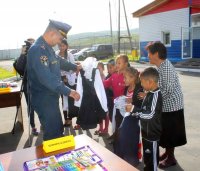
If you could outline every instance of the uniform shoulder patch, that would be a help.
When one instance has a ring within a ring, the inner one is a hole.
[[[46,56],[41,56],[40,58],[42,65],[43,63],[46,67],[48,63],[48,57]]]

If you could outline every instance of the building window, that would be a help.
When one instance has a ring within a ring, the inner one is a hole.
[[[162,38],[163,36],[163,44],[166,45],[171,45],[171,39],[170,32],[161,32],[163,33]]]

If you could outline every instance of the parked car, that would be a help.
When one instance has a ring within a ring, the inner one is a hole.
[[[96,57],[94,58],[100,59],[105,58],[112,57],[114,53],[113,54],[113,49],[112,45],[106,44],[95,44],[97,45],[93,45],[90,50],[88,50],[84,52],[84,56],[88,57],[91,56]]]
[[[78,52],[74,54],[72,55],[74,55],[74,59],[77,60],[83,60],[87,57],[84,55],[84,51],[85,52],[89,50],[91,49],[89,48],[84,48],[82,49]]]
[[[78,52],[80,50],[76,49],[68,49],[68,53],[69,52],[72,54],[74,54]]]

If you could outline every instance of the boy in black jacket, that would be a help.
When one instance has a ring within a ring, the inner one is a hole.
[[[126,107],[126,111],[132,113],[132,115],[136,115],[139,116],[141,123],[141,130],[142,134],[144,165],[144,171],[156,171],[157,169],[159,153],[159,141],[161,133],[161,122],[162,102],[162,98],[160,90],[158,86],[158,81],[159,77],[158,73],[156,69],[152,67],[149,67],[142,72],[140,76],[141,84],[142,86],[147,92],[146,96],[143,101],[141,110],[134,106],[129,105]]]

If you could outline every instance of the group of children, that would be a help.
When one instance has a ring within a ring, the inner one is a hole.
[[[107,63],[108,76],[105,77],[103,73],[105,67],[100,62],[98,66],[100,73],[107,94],[108,106],[108,112],[103,125],[103,120],[99,125],[99,129],[94,133],[100,135],[108,133],[109,118],[112,123],[113,128],[114,126],[113,135],[109,138],[113,139],[113,144],[114,152],[119,156],[134,166],[136,166],[139,164],[140,152],[140,136],[142,137],[143,151],[144,170],[157,170],[158,159],[159,155],[159,140],[161,133],[161,123],[162,101],[161,93],[158,86],[158,81],[159,77],[158,73],[156,69],[152,67],[147,68],[143,72],[139,73],[137,69],[129,65],[129,63],[127,55],[119,55],[116,60],[117,61],[111,60]],[[125,101],[124,105],[125,113],[115,106],[114,100],[125,95]]]
[[[156,69],[151,67],[146,69],[141,73],[129,64],[128,56],[121,54],[115,59],[117,60],[112,59],[108,61],[107,66],[108,75],[104,76],[104,63],[98,62],[97,68],[98,68],[103,85],[106,93],[107,99],[108,112],[104,115],[103,119],[99,120],[99,129],[95,131],[95,134],[100,136],[108,133],[109,122],[111,121],[113,129],[113,134],[109,137],[113,146],[115,154],[122,158],[134,166],[138,166],[141,155],[139,152],[141,147],[141,138],[142,136],[143,152],[144,170],[156,170],[157,168],[159,153],[159,139],[161,132],[161,123],[162,99],[160,91],[158,87],[158,73]],[[114,104],[114,100],[122,96],[125,97],[125,103],[121,107],[125,109],[124,113]],[[80,113],[84,113],[83,106],[81,107],[83,111],[78,113],[77,123],[80,124],[84,120],[86,116],[79,117]],[[81,125],[86,129],[91,129],[85,124]],[[86,81],[82,80],[83,84],[87,85]],[[87,99],[82,102],[85,102],[89,100],[89,95]],[[76,128],[80,128],[80,126],[75,125]],[[83,72],[81,76],[85,76]]]

